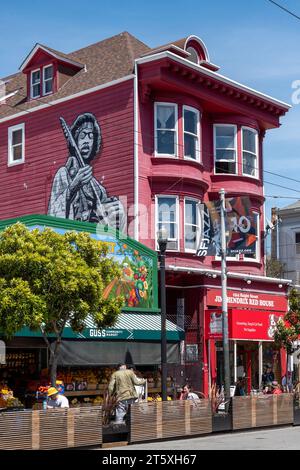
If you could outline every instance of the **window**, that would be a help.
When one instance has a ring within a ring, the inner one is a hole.
[[[185,158],[199,161],[200,159],[199,130],[199,111],[196,110],[190,107],[185,106],[183,107],[184,145],[184,156]]]
[[[186,198],[185,201],[185,213],[184,211],[185,217],[184,223],[185,229],[185,252],[196,252],[197,248],[199,245],[200,234],[201,230],[200,221],[201,221],[200,214],[200,201],[195,200]]]
[[[167,228],[168,234],[168,239],[167,250],[178,251],[179,240],[178,219],[179,212],[178,205],[178,198],[174,196],[157,196],[157,215],[156,234],[163,227]]]
[[[255,177],[257,177],[258,173],[257,143],[258,137],[257,131],[247,128],[242,128],[242,154],[243,170],[243,174]]]
[[[300,254],[300,232],[296,233],[295,234],[295,238],[296,250],[296,254]]]
[[[177,152],[177,105],[168,103],[155,103],[155,146],[156,154],[161,155],[176,156]]]
[[[25,144],[25,128],[24,123],[16,126],[10,127],[8,130],[8,165],[13,165],[23,163],[25,159],[24,142]]]
[[[237,130],[236,126],[232,125],[218,125],[214,125],[215,168],[215,173],[220,173],[237,174],[237,167],[236,162],[237,158]]]
[[[40,89],[41,79],[40,70],[38,69],[39,70],[33,71],[31,73],[31,98],[35,98],[40,97]]]
[[[194,47],[188,47],[186,50],[187,52],[191,54],[188,58],[189,61],[190,59],[190,61],[195,63],[198,64],[199,60],[198,54]]]
[[[44,95],[52,93],[53,89],[53,67],[54,66],[50,65],[43,68],[43,95]]]

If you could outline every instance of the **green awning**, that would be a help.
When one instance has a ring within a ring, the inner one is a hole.
[[[121,313],[116,323],[113,327],[101,330],[95,326],[91,318],[87,318],[85,329],[79,334],[74,332],[70,327],[66,327],[63,334],[63,339],[78,339],[101,340],[124,340],[128,341],[132,340],[149,341],[149,340],[158,341],[161,339],[161,316],[158,314]],[[167,337],[167,341],[179,341],[184,339],[184,330],[179,327],[168,319],[166,323]],[[15,336],[38,337],[42,336],[40,332],[31,331],[29,328],[24,328]]]

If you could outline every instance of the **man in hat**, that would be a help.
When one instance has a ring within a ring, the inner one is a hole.
[[[67,398],[63,395],[54,387],[50,387],[47,393],[48,397],[47,408],[69,408],[69,402]]]

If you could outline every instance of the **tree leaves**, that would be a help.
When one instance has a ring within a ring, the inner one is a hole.
[[[0,330],[2,335],[11,337],[24,326],[38,330],[43,324],[43,331],[47,334],[54,334],[59,342],[67,321],[76,333],[83,329],[85,321],[88,315],[100,329],[114,324],[124,302],[122,297],[111,299],[103,299],[104,288],[114,279],[120,279],[121,271],[117,262],[107,256],[108,248],[104,243],[93,239],[86,233],[69,232],[62,234],[56,232],[49,228],[29,230],[20,222],[4,230],[0,235]]]

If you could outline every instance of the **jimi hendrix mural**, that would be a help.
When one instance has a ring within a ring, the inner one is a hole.
[[[106,189],[93,175],[92,162],[100,150],[102,137],[100,127],[94,115],[90,113],[84,113],[77,117],[70,128],[61,116],[60,120],[67,143],[69,154],[65,165],[59,168],[54,178],[48,208],[48,215],[81,221],[87,221],[107,225],[124,231],[125,227],[125,214],[123,205],[116,196],[108,196]]]

